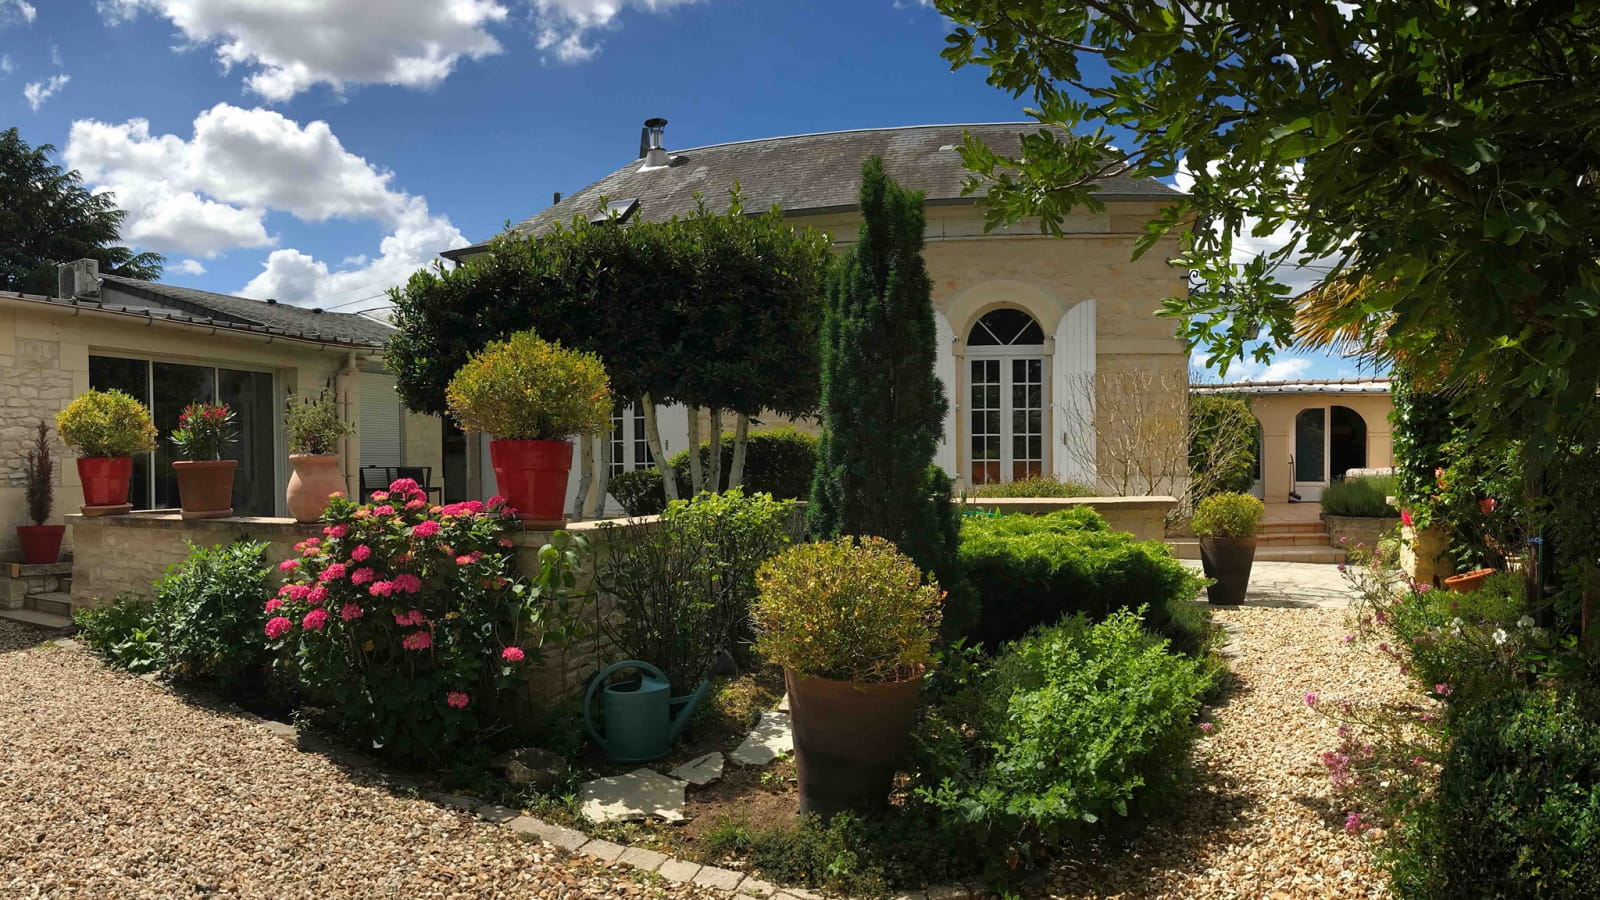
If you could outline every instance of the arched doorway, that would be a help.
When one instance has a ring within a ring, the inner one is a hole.
[[[1350,469],[1365,468],[1367,464],[1367,426],[1361,415],[1353,409],[1337,405],[1303,408],[1295,417],[1293,467],[1295,492],[1304,500],[1310,501],[1320,499],[1322,488],[1333,479],[1340,478]]]
[[[970,328],[965,345],[967,413],[967,473],[973,486],[1042,475],[1050,471],[1049,448],[1049,376],[1043,331],[1033,317],[1018,308],[999,308],[986,313]]]

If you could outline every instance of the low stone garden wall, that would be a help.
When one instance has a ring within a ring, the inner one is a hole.
[[[1369,547],[1375,547],[1382,538],[1394,535],[1400,524],[1399,517],[1362,517],[1340,516],[1324,514],[1323,518],[1331,545],[1335,547],[1363,544]]]
[[[1138,540],[1163,540],[1165,536],[1165,516],[1179,503],[1174,496],[1141,496],[1135,497],[1019,498],[967,498],[961,502],[970,507],[1003,514],[1044,514],[1080,506],[1090,506],[1104,518],[1113,530],[1131,533]]]

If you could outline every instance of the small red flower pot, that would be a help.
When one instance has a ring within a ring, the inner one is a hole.
[[[84,504],[80,509],[85,516],[96,516],[118,514],[132,510],[129,501],[133,457],[80,457],[76,461],[84,496]]]
[[[490,455],[499,490],[522,521],[533,528],[559,528],[565,525],[564,509],[573,455],[572,443],[564,441],[534,440],[490,440]]]
[[[18,525],[16,529],[21,547],[24,563],[30,565],[53,564],[59,561],[60,550],[65,530],[65,525]]]

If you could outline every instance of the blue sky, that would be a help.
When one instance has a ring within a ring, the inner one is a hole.
[[[93,185],[114,190],[128,211],[127,242],[168,256],[168,282],[355,311],[382,305],[382,291],[447,247],[480,239],[548,204],[552,192],[579,189],[636,155],[639,123],[651,115],[668,117],[667,146],[684,147],[768,136],[887,125],[1019,120],[1023,103],[984,84],[981,69],[952,73],[940,56],[946,23],[915,0],[337,0],[308,5],[266,0],[0,0],[0,110],[31,144],[50,143]],[[1269,369],[1247,364],[1229,376],[1342,377],[1356,372],[1346,361],[1291,354]]]

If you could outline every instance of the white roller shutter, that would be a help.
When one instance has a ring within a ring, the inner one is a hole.
[[[358,432],[361,466],[397,466],[403,464],[402,437],[402,413],[392,377],[386,374],[361,373],[359,377],[360,409]]]

